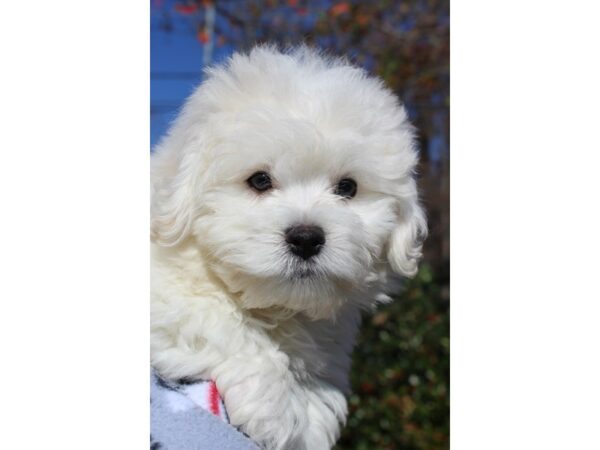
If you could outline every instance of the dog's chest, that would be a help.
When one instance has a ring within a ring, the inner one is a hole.
[[[352,351],[360,323],[360,313],[356,309],[342,311],[335,321],[329,320],[319,320],[315,321],[300,317],[296,317],[281,323],[269,332],[272,339],[277,342],[279,349],[289,357],[290,368],[298,380],[309,380],[316,377],[329,382],[344,392],[348,390],[348,375],[350,368]]]

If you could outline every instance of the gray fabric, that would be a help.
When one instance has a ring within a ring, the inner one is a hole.
[[[218,417],[192,403],[186,406],[185,394],[179,391],[178,384],[162,380],[152,369],[151,374],[151,450],[259,450],[258,446],[232,426],[226,423]],[[186,407],[173,407],[173,396],[181,396],[177,403]]]

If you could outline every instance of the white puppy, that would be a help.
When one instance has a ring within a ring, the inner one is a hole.
[[[208,70],[205,82],[191,95],[167,135],[156,148],[152,163],[152,282],[151,361],[164,377],[214,379],[222,395],[231,421],[266,449],[331,449],[345,420],[350,356],[359,325],[360,311],[384,300],[393,272],[410,277],[416,272],[426,225],[413,174],[417,158],[413,130],[398,99],[378,80],[342,60],[331,59],[304,47],[284,54],[271,47],[257,47],[247,55],[236,54],[225,65]]]

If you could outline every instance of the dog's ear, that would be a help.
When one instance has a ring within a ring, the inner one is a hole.
[[[398,223],[391,235],[388,247],[387,258],[392,270],[404,276],[411,277],[417,273],[418,269],[418,263],[422,256],[422,243],[427,235],[427,221],[424,211],[418,201],[416,192],[414,198],[409,201],[403,201],[399,209],[399,214]]]
[[[151,238],[153,242],[163,246],[173,246],[180,242],[189,235],[193,217],[194,206],[193,202],[197,176],[194,172],[196,155],[179,148],[186,145],[169,136],[159,146],[152,157],[151,164]]]

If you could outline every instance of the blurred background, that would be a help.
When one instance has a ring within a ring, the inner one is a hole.
[[[349,399],[350,415],[337,449],[386,449],[418,450],[447,449],[449,445],[449,0],[309,0],[151,0],[151,140],[152,146],[164,134],[184,100],[201,81],[203,67],[223,61],[235,51],[248,49],[256,43],[267,42],[291,45],[303,42],[317,46],[337,55],[344,55],[373,74],[380,76],[405,104],[411,119],[418,129],[421,153],[419,183],[422,199],[428,214],[430,234],[424,246],[424,261],[417,276],[406,284],[393,303],[380,308],[374,315],[365,318],[358,344],[354,354],[352,375],[353,393]]]

